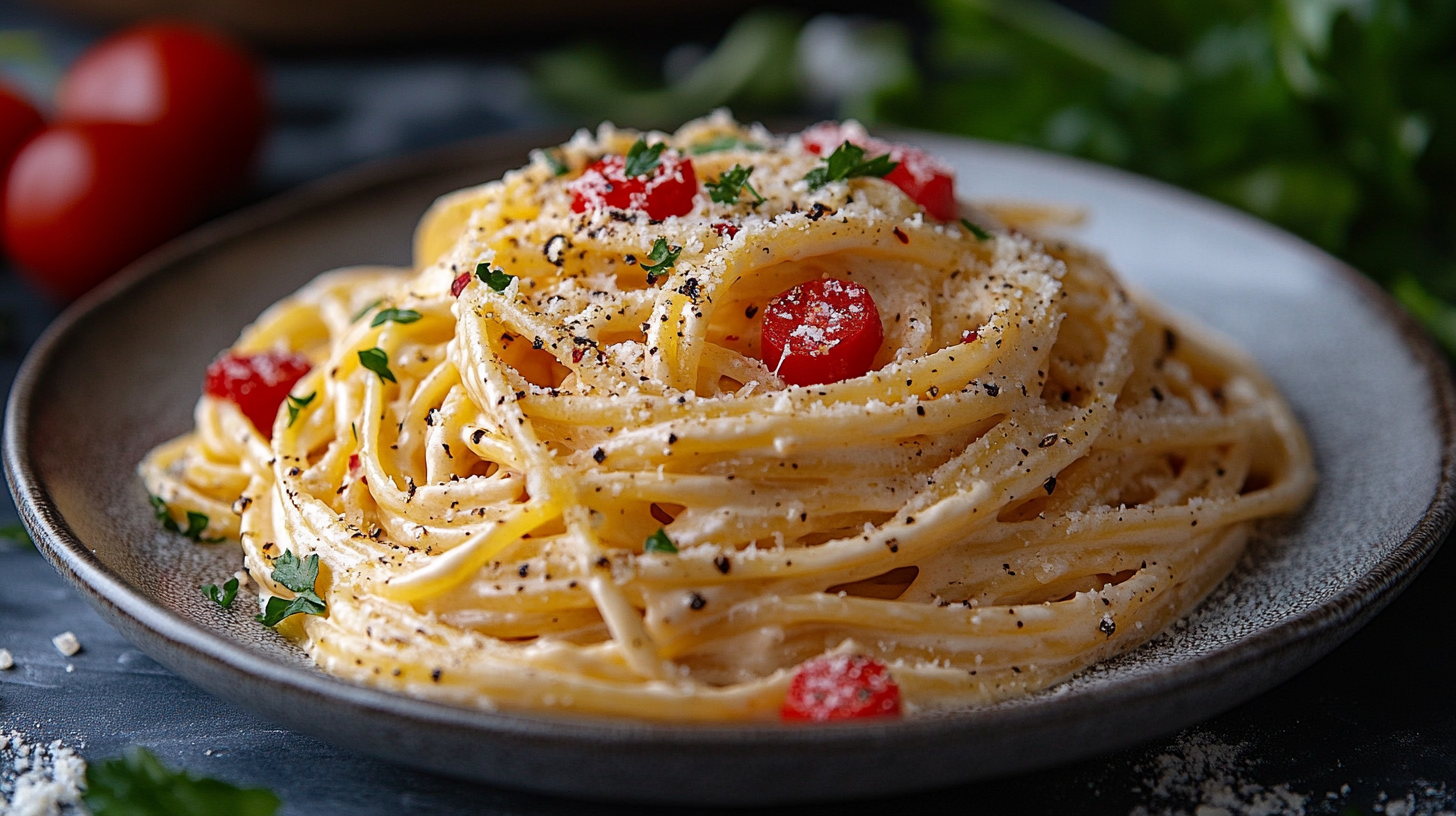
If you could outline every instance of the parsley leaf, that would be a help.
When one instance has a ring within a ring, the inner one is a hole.
[[[477,278],[495,292],[503,292],[514,278],[502,269],[492,269],[488,263],[479,263],[474,271]]]
[[[382,303],[383,299],[381,298],[369,303],[353,316],[350,323],[356,322],[362,318]]]
[[[974,235],[980,241],[990,240],[993,236],[988,232],[978,225],[965,218],[961,218],[960,222],[964,228]]]
[[[5,539],[24,546],[35,547],[34,541],[31,538],[26,528],[21,524],[17,523],[0,527],[0,539]]]
[[[219,780],[194,777],[184,771],[173,771],[162,765],[154,755],[144,748],[134,745],[121,757],[90,765],[86,772],[85,805],[94,816],[247,816],[274,816],[281,804],[277,796],[266,789],[243,789]]]
[[[160,496],[150,495],[149,501],[153,508],[154,514],[166,531],[182,535],[191,540],[198,543],[215,543],[223,541],[222,537],[204,539],[202,535],[206,530],[210,521],[208,515],[195,511],[186,511],[187,526],[184,530],[173,517],[167,504]]]
[[[642,270],[646,271],[649,285],[654,284],[659,277],[664,277],[674,268],[682,249],[680,246],[670,246],[664,238],[657,238],[654,243],[652,251],[641,265]]]
[[[629,150],[626,156],[624,168],[625,177],[632,178],[650,174],[659,166],[661,153],[665,150],[666,144],[660,142],[649,147],[643,138],[639,138]]]
[[[214,584],[205,585],[200,588],[204,597],[216,603],[224,609],[230,608],[237,594],[239,586],[239,580],[234,577],[225,582],[221,590]]]
[[[689,153],[693,155],[700,155],[736,149],[742,149],[755,152],[764,150],[761,145],[735,136],[723,135],[707,141],[693,145],[689,148]]]
[[[746,168],[736,163],[730,170],[726,171],[715,181],[706,182],[704,186],[708,189],[711,200],[719,204],[736,204],[742,192],[745,188],[754,198],[752,206],[756,207],[766,199],[747,181],[753,170],[752,166]]]
[[[644,544],[644,553],[655,553],[678,554],[678,549],[667,535],[662,527],[657,532],[647,538]]]
[[[316,391],[306,396],[300,398],[292,396],[291,394],[286,397],[286,405],[289,418],[288,427],[291,427],[295,422],[301,409],[310,404],[316,398]]]
[[[326,612],[326,604],[317,594],[314,587],[318,576],[318,554],[313,554],[301,561],[291,551],[284,551],[274,564],[272,579],[297,594],[290,602],[276,596],[268,599],[263,614],[257,615],[255,619],[266,626],[275,627],[283,620],[299,613],[321,615]]]
[[[569,165],[565,162],[563,154],[560,148],[552,148],[550,149],[536,151],[552,171],[554,177],[558,177],[567,174],[570,170]]]
[[[371,327],[377,327],[386,322],[394,322],[402,324],[408,324],[419,320],[422,315],[417,310],[390,308],[380,311],[371,322]]]
[[[357,355],[361,365],[379,376],[382,381],[397,382],[388,365],[388,356],[382,349],[376,347],[358,351]]]
[[[815,190],[831,182],[860,177],[883,177],[891,172],[898,166],[898,162],[891,161],[888,153],[865,161],[863,149],[845,140],[831,155],[823,159],[824,164],[811,170],[804,178],[811,190]]]

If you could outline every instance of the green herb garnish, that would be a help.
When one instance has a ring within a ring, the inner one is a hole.
[[[726,135],[693,145],[689,149],[689,153],[693,155],[700,155],[736,149],[742,149],[756,152],[764,150],[761,145],[735,136]]]
[[[647,538],[644,544],[644,553],[656,553],[677,554],[678,550],[666,533],[664,528],[660,528],[657,532]]]
[[[981,227],[967,219],[963,217],[960,220],[961,225],[975,236],[980,241],[990,240],[993,236]]]
[[[167,504],[160,496],[150,495],[149,499],[157,519],[166,531],[179,534],[197,543],[216,543],[225,540],[221,538],[203,538],[202,535],[206,530],[209,524],[209,517],[205,514],[194,511],[186,511],[187,526],[184,530],[173,517]]]
[[[237,594],[239,583],[238,579],[234,577],[225,582],[221,590],[214,584],[205,585],[200,588],[204,597],[216,603],[225,609],[230,608]]]
[[[383,301],[382,297],[370,303],[357,312],[351,320],[351,322],[356,322],[362,318],[372,310],[380,305]]]
[[[407,309],[390,308],[380,311],[371,322],[371,327],[377,327],[387,322],[394,322],[402,324],[408,324],[419,320],[423,316],[418,311]]]
[[[362,366],[378,375],[382,381],[397,382],[388,365],[388,356],[382,349],[376,347],[358,351],[358,358]]]
[[[479,263],[476,268],[475,275],[480,281],[496,292],[503,292],[514,278],[502,269],[492,269],[488,263]]]
[[[286,396],[286,405],[289,418],[288,427],[291,427],[295,422],[301,409],[310,404],[316,398],[316,391],[306,396],[301,398],[290,395]]]
[[[736,164],[729,170],[724,172],[717,180],[705,183],[712,201],[722,204],[736,204],[744,188],[755,198],[751,205],[756,207],[766,199],[747,181],[753,170],[752,166],[746,168]]]
[[[641,263],[641,268],[646,271],[649,285],[654,284],[659,277],[664,277],[674,268],[682,249],[680,246],[670,246],[664,238],[656,238],[653,247],[645,262]]]
[[[163,766],[157,758],[145,748],[133,746],[121,757],[90,765],[86,771],[85,806],[95,816],[263,816],[274,816],[281,804],[277,796],[266,789],[243,789],[219,780],[193,777],[184,771],[173,771]]]
[[[824,164],[811,170],[804,178],[811,190],[815,190],[831,182],[860,177],[884,177],[898,166],[898,162],[891,161],[888,153],[865,161],[863,149],[845,140],[833,153],[823,160]]]
[[[263,615],[257,615],[255,619],[266,626],[275,627],[283,620],[298,613],[320,615],[326,613],[326,604],[316,593],[315,589],[319,568],[319,557],[314,553],[304,560],[298,559],[292,552],[284,551],[274,564],[272,579],[296,594],[290,602],[276,596],[268,599]]]
[[[547,164],[554,176],[558,177],[567,174],[571,169],[564,160],[562,152],[559,148],[553,148],[548,150],[543,150],[537,151],[541,157]]]
[[[24,546],[35,548],[35,545],[27,530],[22,524],[16,523],[0,527],[0,539],[5,539]]]
[[[645,139],[639,138],[632,146],[627,153],[624,166],[624,174],[629,178],[647,175],[651,173],[659,166],[661,154],[666,147],[665,143],[658,143],[649,147],[646,143]]]

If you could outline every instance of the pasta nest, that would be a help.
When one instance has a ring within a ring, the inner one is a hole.
[[[319,555],[326,616],[297,615],[281,625],[326,671],[354,681],[460,705],[585,712],[673,721],[775,718],[795,666],[824,652],[870,654],[888,665],[911,712],[983,704],[1044,687],[1151,637],[1203,598],[1236,564],[1253,520],[1298,508],[1314,482],[1306,441],[1286,405],[1247,355],[1128,291],[1097,255],[976,210],[990,237],[928,219],[903,192],[878,177],[836,181],[812,191],[801,179],[822,161],[797,142],[717,116],[648,138],[682,150],[726,140],[737,146],[691,157],[703,181],[741,164],[764,201],[720,204],[699,193],[692,213],[655,222],[623,211],[572,212],[571,180],[600,155],[625,152],[640,134],[602,126],[492,182],[441,198],[419,225],[415,270],[356,268],[327,273],[264,313],[233,346],[240,354],[280,348],[306,354],[315,366],[292,393],[317,395],[290,421],[281,410],[270,442],[228,401],[203,397],[193,432],[158,449],[141,467],[149,489],[172,505],[208,514],[208,534],[237,537],[263,597],[293,595],[269,576],[281,552]],[[778,292],[822,276],[855,281],[874,296],[885,337],[869,374],[809,388],[785,385],[761,360],[758,316]],[[673,269],[651,284],[643,267],[658,238],[681,250]],[[473,277],[456,298],[451,284],[482,265],[514,276],[501,292]],[[361,366],[360,349],[384,350],[394,383]],[[382,308],[413,309],[421,318],[409,324],[365,319]],[[661,527],[678,552],[644,552],[644,541]]]

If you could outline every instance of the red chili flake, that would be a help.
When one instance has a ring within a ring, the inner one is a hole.
[[[792,680],[781,710],[781,717],[786,720],[825,721],[899,715],[901,711],[900,690],[881,661],[862,655],[835,655],[814,658],[801,665]]]
[[[453,280],[451,287],[451,292],[452,296],[458,298],[469,283],[472,275],[468,272],[463,272]]]
[[[892,232],[898,240],[903,244],[909,244],[909,238],[899,227],[895,227]]]
[[[727,235],[730,239],[736,236],[739,230],[737,226],[724,222],[720,222],[712,225],[713,228],[719,236]]]
[[[270,351],[254,355],[225,354],[217,358],[206,370],[204,389],[208,395],[229,400],[236,404],[264,437],[271,439],[274,419],[280,406],[293,387],[311,368],[309,361],[303,356],[281,351]]]
[[[571,357],[573,363],[580,363],[584,355],[585,348],[581,347],[577,347],[572,350]]]
[[[348,467],[351,472],[359,469],[360,465],[360,457],[356,454],[351,454],[348,463]]]
[[[975,342],[979,336],[977,330],[966,330],[962,332],[961,341],[963,343],[968,343]]]

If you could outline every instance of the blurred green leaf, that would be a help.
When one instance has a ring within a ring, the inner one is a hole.
[[[87,769],[85,803],[94,816],[274,816],[281,803],[272,792],[261,789],[242,789],[214,779],[193,777],[184,772],[170,770],[145,748],[131,747],[123,757],[91,765]]]

